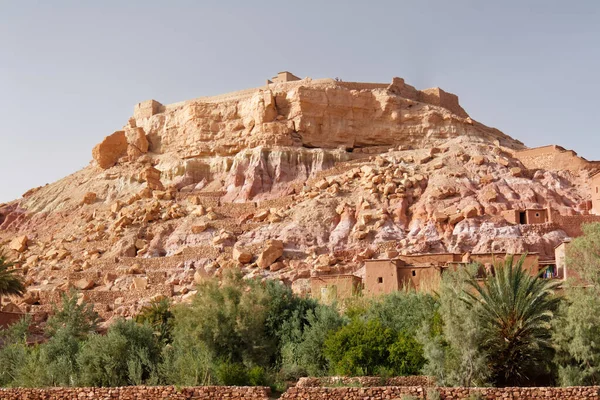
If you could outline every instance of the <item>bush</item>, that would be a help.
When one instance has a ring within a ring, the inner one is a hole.
[[[348,376],[372,375],[378,371],[387,370],[397,375],[405,375],[418,374],[423,366],[424,360],[420,344],[414,339],[402,333],[398,334],[389,328],[385,328],[379,321],[373,320],[366,322],[356,318],[350,323],[329,336],[325,343],[325,354],[331,364],[331,372]]]
[[[99,319],[98,315],[93,309],[93,305],[85,302],[80,303],[76,292],[72,290],[68,293],[61,294],[61,307],[54,306],[52,315],[48,320],[45,332],[48,336],[54,336],[58,330],[63,329],[67,330],[76,337],[82,339],[88,335],[96,331]]]
[[[83,346],[78,356],[78,363],[81,373],[81,383],[86,386],[111,386],[140,385],[153,379],[157,380],[157,367],[160,355],[160,349],[151,327],[138,325],[134,322],[121,320],[110,327],[106,336],[92,335]]]

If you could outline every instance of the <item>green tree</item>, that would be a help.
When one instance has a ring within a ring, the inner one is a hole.
[[[86,337],[97,329],[99,318],[98,314],[93,309],[93,305],[85,302],[80,302],[77,293],[73,289],[68,293],[61,294],[61,303],[60,307],[55,305],[53,308],[53,314],[48,320],[45,331],[46,335],[53,336],[60,330],[64,329],[77,338],[82,339]]]
[[[140,312],[136,317],[136,322],[143,324],[148,323],[154,330],[155,334],[161,343],[171,343],[172,339],[172,334],[174,322],[174,315],[171,310],[171,304],[168,298],[164,298],[157,301],[152,301],[149,305],[142,308]]]
[[[334,307],[326,305],[319,305],[316,309],[308,311],[306,317],[306,324],[303,326],[296,325],[287,330],[287,335],[282,346],[282,371],[286,379],[296,379],[302,376],[320,376],[325,374],[329,368],[329,364],[327,358],[324,353],[325,342],[330,333],[335,332],[344,325],[345,320]]]
[[[487,277],[482,286],[474,276],[468,282],[472,290],[465,292],[467,302],[477,313],[482,334],[482,341],[478,344],[488,352],[492,380],[497,386],[516,385],[528,383],[540,373],[540,369],[552,359],[551,322],[561,300],[553,294],[559,283],[533,276],[523,267],[524,257],[520,258],[513,266],[513,257],[508,257],[503,265],[498,263],[495,268],[495,275]]]
[[[372,375],[381,371],[388,371],[398,375],[410,375],[420,373],[425,361],[422,355],[421,345],[412,337],[402,333],[398,334],[393,329],[384,327],[379,321],[375,320],[366,321],[356,318],[347,325],[330,335],[325,342],[325,355],[328,359],[333,373],[344,375]]]
[[[574,287],[567,290],[567,300],[561,305],[558,318],[554,320],[553,341],[556,348],[556,355],[555,360],[558,367],[558,375],[560,386],[575,386],[596,385],[600,384],[600,294],[595,287],[580,288]]]
[[[600,223],[582,224],[582,229],[583,235],[575,239],[567,246],[566,255],[566,263],[569,269],[573,270],[588,283],[600,288]]]
[[[184,340],[202,342],[210,354],[216,359],[234,363],[268,366],[277,353],[277,340],[267,327],[271,298],[264,285],[255,280],[245,280],[238,271],[230,271],[225,274],[220,282],[215,279],[207,280],[198,286],[198,291],[190,305],[175,308],[176,322],[173,334],[176,341],[180,343]]]
[[[133,321],[119,320],[110,327],[106,335],[91,335],[83,345],[77,357],[77,363],[80,370],[80,384],[87,386],[111,386],[140,385],[146,383],[157,383],[158,367],[160,360],[161,349],[151,327],[137,324]]]
[[[10,262],[0,250],[0,298],[5,295],[22,296],[25,292],[26,288],[21,277],[16,275],[16,271],[13,269],[14,263]]]
[[[423,371],[427,375],[434,376],[439,385],[448,386],[485,386],[489,383],[488,378],[490,374],[486,349],[479,346],[483,339],[477,314],[478,303],[470,306],[463,300],[465,291],[468,290],[468,280],[477,272],[478,266],[471,265],[466,268],[455,271],[448,271],[444,273],[437,293],[438,308],[431,320],[425,320],[423,327],[419,330],[419,341],[423,344],[424,354],[427,361]]]

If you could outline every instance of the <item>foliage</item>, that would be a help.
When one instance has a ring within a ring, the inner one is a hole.
[[[428,388],[426,394],[426,399],[429,400],[441,400],[441,395],[438,389],[432,388]]]
[[[424,354],[427,361],[423,371],[426,375],[434,376],[439,384],[443,386],[485,386],[488,382],[489,370],[487,364],[487,354],[485,349],[479,346],[483,339],[478,320],[476,316],[478,305],[474,304],[470,307],[462,299],[467,288],[467,281],[477,272],[478,266],[472,265],[454,272],[448,271],[443,274],[438,293],[439,308],[433,318],[425,322],[418,335],[420,341],[423,345]]]
[[[414,336],[422,326],[424,321],[433,317],[438,306],[434,297],[427,293],[417,292],[412,289],[406,289],[379,298],[372,302],[367,309],[365,313],[365,318],[369,320],[379,320],[384,326],[392,329],[397,332],[403,332]]]
[[[13,269],[14,263],[10,262],[0,250],[0,297],[4,295],[11,295],[22,296],[25,292],[25,286],[21,277],[16,275],[16,271]]]
[[[80,370],[81,384],[87,386],[123,386],[131,384],[139,385],[157,377],[156,367],[160,358],[160,348],[152,330],[149,326],[137,324],[133,321],[120,320],[110,327],[106,336],[92,335],[83,345],[77,359]]]
[[[600,287],[600,223],[591,223],[581,225],[583,235],[572,240],[567,247],[566,252],[566,264],[586,281],[597,287]]]
[[[179,337],[183,339],[202,342],[210,353],[217,359],[221,359],[233,363],[244,363],[258,365],[267,365],[269,360],[273,359],[277,350],[276,339],[268,334],[266,323],[269,312],[269,304],[270,298],[267,291],[258,281],[250,280],[244,280],[239,273],[229,272],[223,277],[223,281],[207,280],[198,286],[198,292],[190,306],[175,308],[175,314],[178,322],[175,327],[173,334],[175,338]]]
[[[329,369],[328,361],[324,354],[324,349],[325,341],[331,332],[337,331],[344,323],[344,320],[334,308],[326,305],[319,305],[316,309],[308,311],[306,317],[306,323],[302,329],[296,326],[288,332],[288,336],[282,347],[282,371],[291,379],[306,375],[315,376],[321,375]]]
[[[140,312],[136,317],[136,322],[143,324],[149,324],[153,329],[160,342],[167,343],[171,343],[172,339],[172,333],[174,325],[174,315],[171,310],[171,304],[168,298],[164,298],[156,301],[152,301],[149,305],[142,308]]]
[[[347,375],[370,375],[383,368],[388,369],[399,375],[418,374],[424,364],[424,360],[421,354],[421,346],[415,339],[404,334],[398,334],[390,328],[386,328],[377,320],[366,321],[355,319],[350,323],[328,337],[325,343],[324,352],[330,363],[332,372],[336,374]]]
[[[495,268],[495,275],[488,277],[481,286],[473,276],[468,282],[472,291],[465,292],[469,306],[475,309],[483,338],[479,345],[489,353],[488,363],[490,365],[492,381],[499,386],[526,384],[542,372],[539,368],[552,359],[551,332],[551,322],[561,300],[553,294],[559,283],[533,276],[522,267],[526,256],[522,256],[513,266],[513,257],[507,257],[504,265],[498,264]]]
[[[73,289],[68,293],[61,294],[61,307],[53,306],[53,315],[49,318],[46,328],[46,332],[49,336],[53,336],[60,330],[65,330],[69,332],[77,338],[82,339],[96,330],[98,325],[99,317],[97,313],[93,310],[93,305],[85,302],[80,302],[77,293]]]
[[[159,372],[162,382],[182,386],[195,386],[210,385],[215,383],[214,374],[213,356],[203,342],[193,341],[188,340],[184,337],[178,335],[175,339],[172,345],[166,345],[161,356],[163,360],[159,366]]]
[[[600,294],[595,287],[583,288],[575,288],[567,289],[568,301],[561,305],[559,316],[554,322],[553,339],[556,349],[555,362],[559,366],[558,373],[559,383],[563,386],[596,385],[600,384]]]

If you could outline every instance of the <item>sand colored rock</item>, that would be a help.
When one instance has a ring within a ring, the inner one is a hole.
[[[16,237],[10,242],[9,247],[10,249],[20,253],[24,252],[27,249],[28,245],[28,237],[24,235]]]
[[[283,242],[279,240],[270,240],[266,242],[266,245],[262,251],[258,256],[256,263],[258,267],[265,269],[269,267],[273,263],[280,257],[283,255]]]
[[[95,146],[91,153],[100,168],[105,169],[114,166],[121,157],[126,154],[128,144],[124,131],[117,131],[106,137],[102,142]]]

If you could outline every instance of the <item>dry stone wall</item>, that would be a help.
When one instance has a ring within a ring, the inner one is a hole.
[[[554,400],[573,400],[600,399],[600,387],[537,388],[442,388],[415,386],[394,386],[388,387],[297,387],[289,389],[281,398],[287,400],[299,400],[303,399],[320,400],[365,400],[400,399],[404,396],[412,396],[418,399],[439,398],[433,397],[436,393],[441,400],[467,400],[475,393],[480,394],[482,399],[493,400],[501,399]]]
[[[317,387],[340,386],[353,386],[366,387],[389,386],[421,386],[428,387],[434,385],[434,379],[427,376],[401,376],[384,379],[378,377],[331,377],[309,378],[300,378],[296,386],[299,387]]]
[[[12,389],[0,389],[0,400],[79,400],[83,399],[98,400],[113,400],[117,399],[128,400],[189,400],[203,399],[218,400],[222,399],[233,400],[269,400],[270,389],[265,387],[219,387],[213,386],[176,388],[172,386],[160,387],[153,387],[134,386],[130,387],[106,388],[57,388],[35,389],[16,388]]]
[[[289,389],[279,399],[286,400],[395,400],[410,396],[419,399],[433,398],[434,392],[442,400],[466,400],[474,393],[480,394],[483,399],[494,400],[500,399],[557,400],[575,400],[600,399],[600,387],[532,388],[440,388],[429,386],[334,387],[303,387],[298,386]],[[7,389],[0,389],[0,400],[79,400],[83,399],[98,400],[194,400],[199,399],[222,400],[270,400],[270,389],[265,387],[194,387],[176,388],[172,386],[160,387],[139,387],[101,388],[62,388],[28,389],[21,388]],[[304,384],[314,384],[316,380],[312,379]],[[380,379],[378,378],[366,378],[365,383],[370,383],[369,379]],[[357,384],[349,378],[349,384]],[[407,377],[425,379],[427,377]],[[401,378],[400,383],[405,382]]]
[[[425,399],[425,389],[422,387],[393,386],[395,387],[315,387],[301,388],[295,387],[290,389],[279,398],[283,400],[298,400],[302,399],[319,400],[386,400],[399,399],[403,396],[412,396],[421,399]]]

